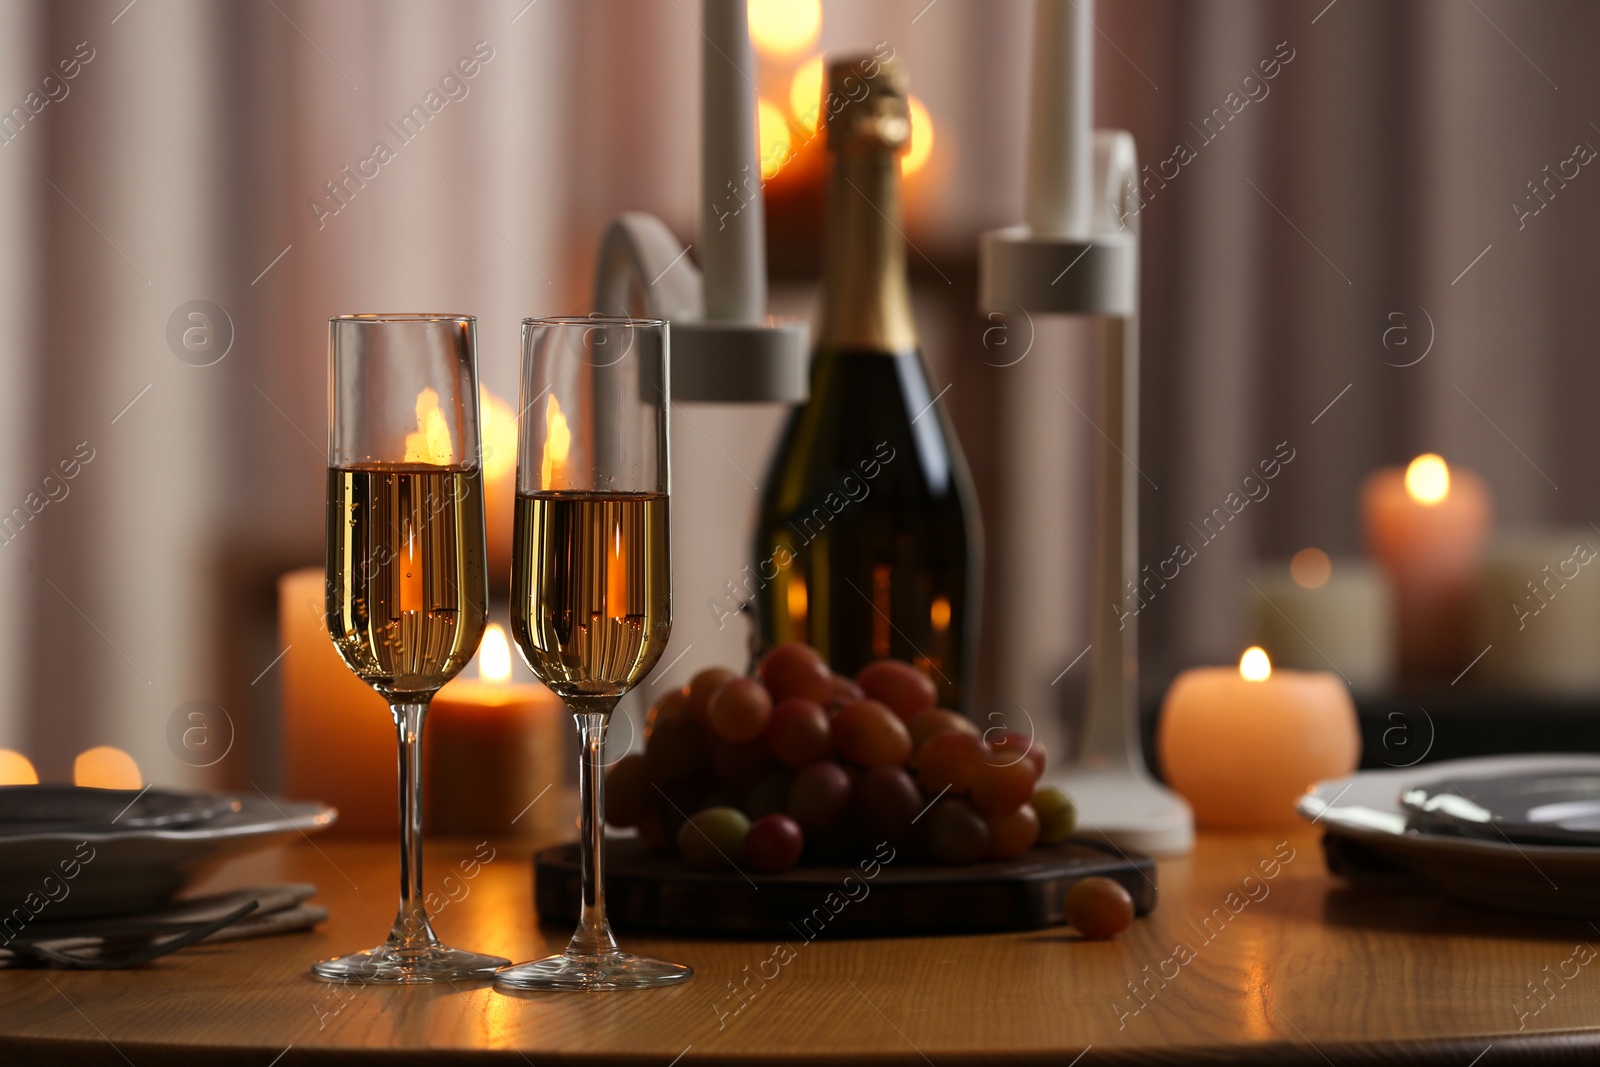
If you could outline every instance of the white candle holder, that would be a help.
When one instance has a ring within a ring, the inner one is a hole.
[[[1102,353],[1095,423],[1106,440],[1097,447],[1098,484],[1092,586],[1091,675],[1076,762],[1048,780],[1068,792],[1080,814],[1080,830],[1116,845],[1158,855],[1186,854],[1193,846],[1193,815],[1187,803],[1148,774],[1139,734],[1137,621],[1112,609],[1138,580],[1138,242],[1136,205],[1130,202],[1139,175],[1133,136],[1125,131],[1095,131],[1090,142],[1092,4],[1087,0],[1040,0],[1037,11],[1027,198],[1029,223],[983,234],[980,245],[979,301],[986,311],[1107,316],[1122,323],[1120,352],[1114,342]]]
[[[719,212],[715,206],[729,201],[728,191],[747,187],[760,172],[755,141],[755,68],[749,40],[745,0],[704,0],[702,7],[702,198],[698,236],[700,268],[690,262],[686,250],[661,220],[646,213],[626,213],[613,218],[604,233],[597,267],[595,308],[612,313],[642,312],[671,322],[671,393],[674,401],[744,403],[800,403],[808,397],[809,341],[806,325],[797,321],[774,322],[766,314],[766,267],[763,202],[758,188],[732,212]]]

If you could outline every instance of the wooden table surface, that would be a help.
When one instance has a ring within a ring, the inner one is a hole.
[[[1202,836],[1193,856],[1160,864],[1161,905],[1118,940],[1091,944],[1060,929],[1003,935],[787,943],[657,939],[620,932],[626,947],[693,965],[697,977],[679,988],[627,993],[501,995],[487,986],[343,987],[319,983],[307,970],[316,958],[371,945],[385,932],[394,907],[395,857],[389,843],[319,840],[239,859],[212,879],[213,887],[313,880],[333,917],[314,933],[188,949],[142,970],[113,972],[0,971],[0,1063],[293,1065],[332,1062],[439,1063],[443,1062],[693,1064],[696,1060],[907,1064],[1350,1063],[1368,1062],[1493,1067],[1512,1062],[1600,1062],[1600,966],[1591,966],[1600,932],[1582,921],[1532,919],[1467,908],[1429,895],[1352,890],[1326,874],[1316,832],[1302,828],[1283,835]],[[527,849],[503,846],[436,916],[447,941],[521,960],[559,950],[570,931],[534,923]],[[436,885],[473,848],[470,844],[440,842],[431,847],[428,872]]]

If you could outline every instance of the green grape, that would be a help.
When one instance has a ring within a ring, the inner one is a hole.
[[[1045,844],[1058,844],[1072,834],[1076,821],[1076,810],[1070,799],[1059,788],[1047,787],[1036,790],[1030,803],[1038,816],[1040,825],[1039,842]]]
[[[678,846],[683,859],[691,866],[703,869],[714,869],[737,865],[744,858],[744,842],[750,827],[749,821],[743,813],[731,807],[712,807],[697,812],[678,831]]]

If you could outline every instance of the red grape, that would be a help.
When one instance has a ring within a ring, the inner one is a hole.
[[[687,696],[684,691],[675,689],[668,692],[657,705],[650,708],[646,716],[645,735],[647,739],[654,730],[658,722],[683,713],[687,707]]]
[[[687,707],[691,714],[704,726],[709,726],[708,712],[710,699],[717,689],[737,676],[734,671],[719,667],[710,667],[701,670],[692,677],[687,688]]]
[[[607,823],[619,828],[640,826],[660,800],[650,780],[643,754],[635,753],[624,756],[606,772],[605,818]]]
[[[728,741],[745,742],[760,737],[766,726],[772,710],[772,701],[767,691],[754,679],[736,678],[720,686],[711,697],[708,712],[710,722],[717,735]]]
[[[743,857],[744,843],[751,824],[743,813],[731,807],[714,807],[699,811],[678,830],[678,843],[680,852],[685,860],[692,866],[704,869],[715,869],[721,866],[738,863]]]
[[[955,712],[941,709],[933,709],[919,712],[908,721],[907,725],[913,741],[913,750],[921,747],[922,743],[935,734],[950,731],[966,732],[976,737],[979,733],[977,726],[968,718]]]
[[[829,710],[835,710],[839,706],[853,700],[863,699],[865,695],[864,691],[851,679],[845,676],[836,674],[832,676],[832,693],[828,704]]]
[[[992,729],[984,732],[984,740],[998,757],[997,762],[1009,763],[1025,759],[1033,765],[1035,779],[1043,775],[1046,762],[1046,753],[1043,745],[1031,736],[1016,731]]]
[[[960,731],[949,731],[931,736],[916,752],[911,763],[922,790],[931,797],[947,789],[954,794],[964,794],[971,789],[974,777],[983,764],[983,759],[987,752],[979,737]]]
[[[702,771],[709,765],[710,749],[704,730],[681,705],[673,714],[664,708],[653,723],[646,743],[645,760],[652,781],[661,784],[683,780]]]
[[[964,800],[948,797],[935,803],[926,818],[928,846],[935,858],[947,864],[964,865],[976,862],[988,852],[990,845],[990,834],[986,821]]]
[[[1065,840],[1074,831],[1076,820],[1076,810],[1070,799],[1058,788],[1048,787],[1037,790],[1030,803],[1040,818],[1040,842],[1048,844],[1056,844]]]
[[[1040,823],[1039,817],[1031,806],[1025,804],[1011,813],[987,819],[990,836],[990,846],[985,858],[993,860],[1008,859],[1026,852],[1035,844],[1039,837]]]
[[[832,674],[822,657],[811,647],[799,642],[788,642],[774,647],[763,656],[759,666],[759,676],[775,702],[793,698],[802,698],[826,705],[833,693]]]
[[[1020,759],[1014,763],[981,763],[972,780],[971,799],[974,806],[983,816],[994,818],[1010,814],[1029,801],[1034,792],[1037,776],[1032,761]]]
[[[848,808],[851,791],[850,778],[839,764],[828,761],[809,764],[797,773],[790,789],[786,813],[794,818],[808,835],[820,833],[835,824]]]
[[[886,705],[870,698],[844,704],[834,716],[831,727],[834,744],[844,758],[863,766],[899,766],[904,764],[911,754],[911,737],[905,725]]]
[[[1065,897],[1064,914],[1065,920],[1086,938],[1095,940],[1111,938],[1128,928],[1134,917],[1134,903],[1128,891],[1119,883],[1106,877],[1094,876],[1079,880],[1070,887]]]
[[[856,680],[867,697],[877,700],[886,705],[902,719],[906,721],[919,712],[936,707],[938,697],[937,687],[929,677],[907,663],[894,660],[880,660],[866,666],[858,674]]]
[[[800,825],[787,815],[773,812],[758,818],[751,825],[744,844],[745,854],[756,869],[766,873],[782,873],[792,868],[799,860],[804,848],[804,835]]]
[[[712,765],[718,780],[726,786],[742,794],[747,791],[777,766],[762,737],[744,742],[730,742],[719,737],[712,742]]]
[[[875,766],[861,773],[855,787],[856,812],[874,833],[898,842],[910,838],[913,822],[926,804],[919,790],[908,774],[901,767]]]
[[[779,703],[773,710],[765,731],[765,741],[774,756],[784,765],[795,770],[829,756],[833,750],[827,714],[821,706],[812,701],[800,698],[790,698]]]

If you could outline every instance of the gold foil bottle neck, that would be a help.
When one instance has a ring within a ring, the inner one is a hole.
[[[858,148],[887,148],[898,153],[910,140],[909,78],[905,67],[898,59],[864,55],[845,58],[829,64],[828,91],[825,110],[828,148],[836,153]]]

